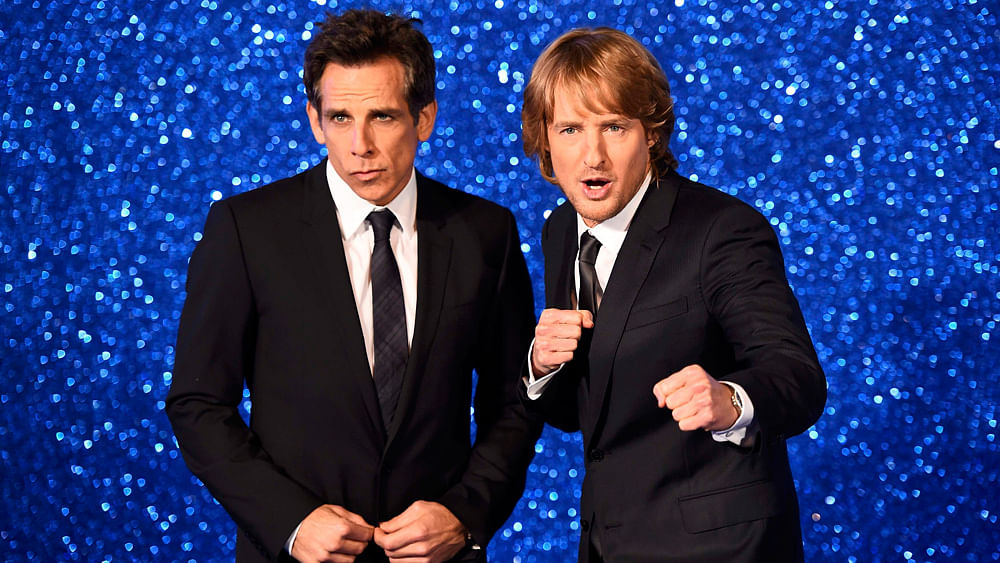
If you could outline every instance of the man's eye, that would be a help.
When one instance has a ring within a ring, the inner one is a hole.
[[[348,117],[342,114],[338,114],[331,117],[331,121],[338,123],[343,123],[347,121]]]
[[[566,127],[561,130],[560,133],[568,135],[571,135],[577,133],[577,129],[573,127]]]
[[[618,125],[611,125],[608,127],[608,131],[613,132],[619,132],[624,131],[622,127]]]
[[[378,121],[388,121],[392,119],[392,116],[391,116],[387,114],[377,114],[373,117]]]

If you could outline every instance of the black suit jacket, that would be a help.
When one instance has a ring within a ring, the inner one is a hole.
[[[534,321],[530,283],[512,213],[499,206],[417,175],[418,276],[415,327],[403,386],[392,428],[383,427],[324,163],[304,173],[214,204],[190,264],[167,411],[185,460],[238,524],[237,558],[243,562],[278,558],[290,533],[314,508],[326,503],[341,505],[374,525],[394,517],[418,499],[440,502],[452,511],[484,546],[510,513],[522,493],[526,470],[541,426],[519,403],[515,384]],[[474,368],[478,374],[474,408],[477,427],[475,446],[470,445],[470,405]],[[245,382],[253,402],[249,428],[238,413]],[[385,557],[373,544],[358,561],[378,561]]]
[[[803,432],[818,419],[825,402],[825,380],[795,299],[789,288],[778,243],[770,226],[759,213],[737,199],[671,173],[652,183],[634,217],[612,271],[595,322],[588,355],[566,363],[539,400],[526,402],[554,425],[567,431],[582,430],[587,465],[581,501],[581,561],[588,561],[591,534],[597,534],[607,562],[765,562],[801,561],[802,551],[798,508],[784,438]],[[749,448],[714,441],[708,431],[681,431],[668,409],[659,409],[652,390],[655,383],[690,364],[699,364],[714,377],[743,385],[754,405],[757,420],[750,430],[755,445]],[[554,210],[542,231],[547,306],[570,310],[574,282],[574,263],[578,243],[575,211],[568,203]]]

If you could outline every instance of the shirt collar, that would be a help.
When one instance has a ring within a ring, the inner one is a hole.
[[[588,231],[601,243],[602,247],[609,247],[616,255],[623,243],[632,219],[650,184],[652,175],[648,172],[640,187],[625,207],[614,216],[588,229],[582,217],[577,213],[577,225],[578,229],[577,240],[583,233]]]
[[[385,206],[377,206],[357,195],[343,179],[336,172],[331,163],[327,160],[326,174],[332,197],[335,203],[344,239],[349,239],[362,233],[367,229],[366,220],[370,212],[379,209],[387,208],[394,214],[402,229],[404,235],[411,235],[416,229],[416,210],[417,190],[415,169],[411,171],[410,177],[403,189],[396,197]]]

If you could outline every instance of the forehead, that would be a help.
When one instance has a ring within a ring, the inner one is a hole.
[[[405,103],[404,72],[402,64],[394,58],[384,57],[360,65],[348,66],[335,63],[328,63],[320,80],[320,94],[324,102],[324,109],[330,104],[369,101],[383,104],[390,103]]]
[[[552,122],[575,121],[585,121],[591,119],[598,119],[611,116],[623,117],[622,113],[616,109],[616,104],[610,103],[606,94],[599,88],[586,91],[582,86],[559,84],[553,89],[552,98],[552,105],[550,114]]]

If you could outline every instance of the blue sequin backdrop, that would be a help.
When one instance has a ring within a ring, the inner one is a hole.
[[[375,4],[418,17],[436,49],[440,111],[434,135],[420,150],[417,166],[436,179],[507,205],[515,212],[540,306],[542,263],[537,237],[545,215],[562,200],[522,153],[519,114],[530,65],[548,42],[574,26],[612,25],[640,39],[661,61],[674,89],[678,126],[672,144],[682,173],[744,199],[768,217],[783,243],[789,280],[800,302],[829,381],[829,405],[816,427],[789,442],[800,498],[808,561],[1000,561],[997,422],[1000,301],[998,210],[1000,36],[996,3],[973,0],[903,1],[812,0],[544,2],[540,0]],[[0,337],[1,552],[5,561],[207,561],[232,559],[235,526],[184,465],[163,410],[170,379],[187,262],[211,202],[308,168],[324,157],[308,131],[300,73],[314,21],[351,5],[330,0],[185,0],[147,2],[6,0],[0,6]],[[547,429],[537,447],[524,498],[489,548],[495,561],[569,561],[575,557],[582,462],[579,437]]]

